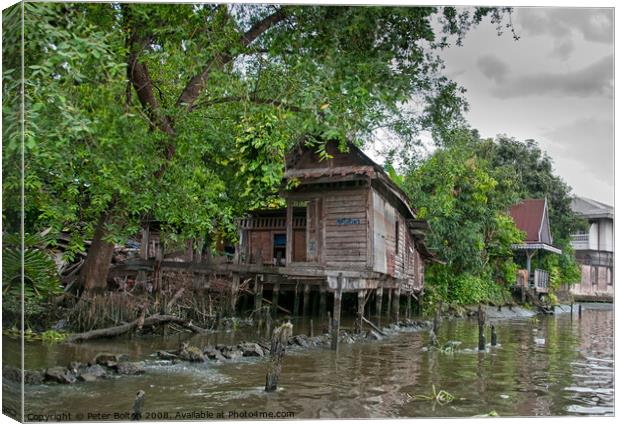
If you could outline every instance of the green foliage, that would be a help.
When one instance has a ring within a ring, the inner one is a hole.
[[[60,281],[54,260],[46,249],[48,240],[38,234],[26,234],[24,238],[23,263],[22,268],[22,245],[19,235],[6,234],[3,236],[2,265],[3,295],[16,299],[21,299],[21,278],[23,272],[24,290],[24,300],[29,306],[32,302],[47,300],[51,295],[61,293]]]
[[[431,229],[428,239],[429,246],[437,251],[439,258],[445,261],[447,265],[428,267],[425,280],[428,287],[432,287],[438,299],[461,304],[501,299],[505,289],[515,280],[516,272],[511,245],[522,241],[524,236],[515,226],[513,220],[506,214],[507,208],[517,200],[517,194],[511,181],[503,170],[497,170],[476,154],[475,145],[478,140],[475,133],[465,130],[451,132],[451,145],[436,150],[432,155],[406,176],[405,186],[418,210],[418,216],[429,221]]]

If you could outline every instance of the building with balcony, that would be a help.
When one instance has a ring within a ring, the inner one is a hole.
[[[571,286],[571,292],[576,299],[587,300],[613,300],[613,271],[614,237],[613,227],[614,207],[594,200],[576,196],[571,203],[572,210],[588,221],[587,229],[573,235],[571,243],[577,260],[581,265],[581,281]]]

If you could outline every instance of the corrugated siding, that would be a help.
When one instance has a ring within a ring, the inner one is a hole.
[[[367,231],[368,223],[366,207],[367,190],[349,191],[345,193],[325,195],[323,199],[323,219],[324,241],[322,252],[323,261],[328,265],[335,265],[343,263],[358,264],[363,267],[367,264]]]

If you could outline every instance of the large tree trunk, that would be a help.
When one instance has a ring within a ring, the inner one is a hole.
[[[106,225],[108,213],[102,215],[97,225],[91,246],[88,250],[86,259],[79,276],[78,281],[78,286],[84,291],[90,294],[94,294],[104,291],[107,285],[107,278],[112,258],[114,248],[114,244],[108,242],[104,240],[106,233]]]

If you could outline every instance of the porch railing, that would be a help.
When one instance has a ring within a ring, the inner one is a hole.
[[[238,228],[245,230],[254,229],[260,229],[264,230],[273,229],[279,229],[286,230],[286,217],[259,217],[257,218],[241,218],[237,220]],[[293,217],[293,229],[302,229],[306,227],[306,217]]]
[[[549,274],[547,271],[539,269],[535,269],[534,276],[534,284],[537,291],[548,291],[549,279]]]

